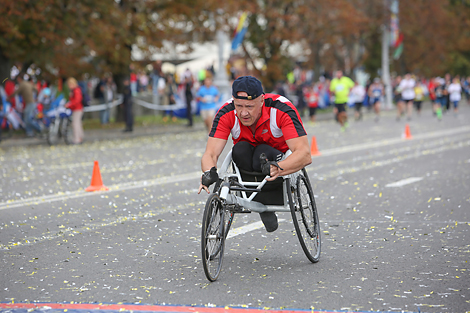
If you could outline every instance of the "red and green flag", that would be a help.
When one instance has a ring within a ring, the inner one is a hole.
[[[403,33],[400,33],[394,45],[395,50],[394,51],[394,58],[395,60],[399,59],[399,58],[402,53],[404,48],[403,43]]]

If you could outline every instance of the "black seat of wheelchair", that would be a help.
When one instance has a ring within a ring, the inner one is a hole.
[[[273,181],[269,181],[263,186],[262,191],[257,194],[252,200],[262,203],[266,205],[284,205],[283,184],[283,177],[279,177]],[[251,172],[239,169],[242,180],[248,182],[262,182],[266,175],[259,172]],[[248,197],[251,193],[247,193]]]

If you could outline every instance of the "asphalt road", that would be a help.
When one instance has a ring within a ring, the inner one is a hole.
[[[297,239],[289,213],[279,213],[280,227],[275,233],[267,233],[262,227],[227,239],[223,270],[217,282],[208,283],[201,264],[200,243],[202,213],[207,195],[197,195],[200,172],[200,160],[208,136],[201,130],[190,132],[88,142],[79,146],[14,146],[0,149],[0,283],[0,302],[35,302],[130,303],[258,307],[264,308],[367,311],[462,312],[470,310],[470,106],[463,105],[458,115],[447,113],[439,123],[428,110],[410,120],[395,121],[394,112],[385,112],[377,124],[369,114],[360,122],[351,121],[349,129],[343,134],[334,121],[321,121],[315,125],[305,124],[309,137],[315,136],[321,155],[314,157],[308,171],[314,190],[322,226],[322,251],[320,262],[313,264],[305,257]],[[94,160],[99,161],[102,178],[109,191],[91,193],[83,191],[90,183]],[[259,222],[258,214],[236,215],[233,229]],[[412,139],[402,139],[406,122],[410,127]]]

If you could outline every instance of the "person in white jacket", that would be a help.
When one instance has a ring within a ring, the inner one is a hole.
[[[458,77],[454,77],[453,81],[447,88],[448,94],[449,92],[449,99],[452,104],[453,104],[454,108],[454,113],[456,114],[458,110],[458,104],[461,99],[462,88]]]
[[[362,119],[362,114],[361,109],[366,95],[366,91],[364,86],[360,84],[356,81],[355,86],[351,89],[350,93],[350,97],[355,107],[355,117],[356,121]]]
[[[411,120],[412,111],[413,107],[413,102],[415,97],[415,93],[414,89],[416,85],[415,78],[414,80],[408,72],[400,83],[398,87],[398,88],[401,92],[402,99],[405,104],[407,112],[407,120]]]

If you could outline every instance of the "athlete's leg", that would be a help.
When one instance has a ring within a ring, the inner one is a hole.
[[[441,120],[442,118],[442,109],[443,99],[441,98],[437,98],[436,101],[436,113],[438,120]]]
[[[454,113],[457,113],[458,111],[458,105],[459,101],[453,101],[454,109]]]
[[[253,149],[252,164],[253,170],[257,172],[261,172],[261,169],[260,156],[263,152],[264,153],[269,161],[275,161],[277,162],[281,160],[284,154],[280,151],[266,144],[262,144],[257,146]]]
[[[265,153],[268,160],[271,161],[280,161],[284,154],[280,151],[266,144],[262,144],[255,147],[253,153],[253,171],[261,172],[260,154]],[[276,214],[273,212],[263,212],[259,214],[262,221],[265,226],[265,229],[269,232],[275,231],[278,227],[278,222]]]
[[[250,143],[243,141],[239,142],[233,146],[232,151],[232,159],[233,161],[240,169],[251,172],[253,171],[253,167],[252,164],[254,145],[253,147]]]
[[[413,107],[413,100],[408,100],[406,103],[407,115],[408,119],[411,119]]]
[[[380,101],[378,101],[374,104],[374,108],[376,115],[379,115],[380,113],[380,108],[381,104]]]
[[[402,114],[403,110],[404,103],[402,99],[399,99],[397,102],[397,120],[399,120]]]

